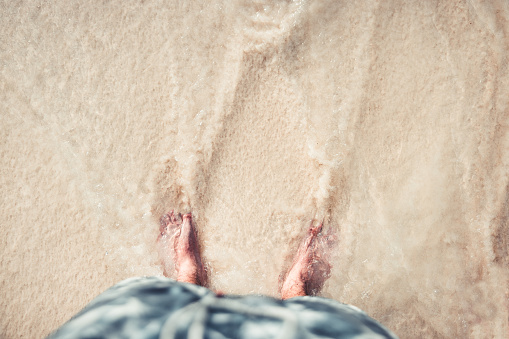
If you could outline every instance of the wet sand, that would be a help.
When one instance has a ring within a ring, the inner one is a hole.
[[[403,338],[502,338],[508,336],[509,192],[508,2],[371,1],[353,4],[346,1],[165,2],[148,0],[143,2],[1,3],[0,66],[0,188],[0,253],[0,336],[32,338],[47,335],[109,286],[130,276],[162,274],[155,247],[159,217],[170,209],[193,212],[213,287],[229,293],[278,294],[278,277],[312,219],[325,220],[325,227],[336,233],[339,241],[332,255],[333,272],[320,295],[358,306]]]

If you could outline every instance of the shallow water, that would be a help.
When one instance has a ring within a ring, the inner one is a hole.
[[[306,1],[145,2],[141,3],[2,3],[0,44],[1,128],[1,280],[2,306],[1,335],[7,337],[33,337],[49,333],[110,285],[133,275],[162,275],[155,248],[159,216],[173,208],[194,213],[213,287],[231,293],[262,293],[276,296],[279,275],[310,221],[324,219],[326,227],[335,231],[339,239],[333,254],[333,272],[321,295],[360,307],[402,337],[449,338],[500,338],[508,335],[508,170],[509,166],[508,101],[508,3],[503,1],[462,3],[377,1],[358,2]]]

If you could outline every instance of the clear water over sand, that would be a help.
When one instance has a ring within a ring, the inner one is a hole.
[[[509,4],[504,1],[443,2],[439,1],[239,1],[148,1],[138,2],[5,2],[0,5],[0,172],[0,247],[1,337],[41,337],[60,325],[103,290],[129,276],[162,274],[155,248],[159,216],[170,209],[193,210],[214,287],[230,293],[263,293],[276,296],[280,273],[312,218],[323,219],[339,238],[333,257],[333,272],[321,295],[360,307],[403,338],[502,338],[508,335],[508,223],[509,115],[508,32]]]

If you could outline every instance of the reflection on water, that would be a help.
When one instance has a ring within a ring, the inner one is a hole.
[[[11,131],[1,160],[11,160],[15,170],[3,176],[10,201],[47,202],[46,213],[60,217],[41,217],[39,228],[56,239],[53,247],[70,254],[62,261],[69,269],[58,273],[67,282],[55,286],[55,304],[64,298],[56,291],[63,288],[83,304],[102,289],[111,282],[135,275],[162,275],[155,248],[159,217],[170,209],[194,212],[213,287],[230,293],[277,294],[279,276],[311,220],[321,220],[338,235],[331,275],[321,295],[360,307],[402,337],[504,337],[507,333],[507,255],[508,186],[507,85],[507,4],[398,3],[392,2],[277,1],[158,4],[148,1],[136,8],[113,3],[102,4],[100,10],[89,4],[11,5],[8,11],[5,33],[0,50],[5,131]],[[29,259],[33,293],[38,293],[50,271]],[[86,232],[79,233],[72,248],[58,240],[75,236],[68,226],[86,218]],[[40,218],[43,205],[27,212],[16,211],[10,225],[24,224],[23,213]],[[100,276],[88,275],[79,289],[76,272],[96,272],[97,261],[106,266]],[[13,300],[22,299],[15,277],[5,289]],[[66,320],[80,305],[58,312],[56,323]],[[10,227],[9,239],[21,239],[23,231]],[[55,208],[65,200],[71,206],[68,215]],[[86,254],[97,259],[72,264]],[[50,245],[42,245],[41,251],[51,257]],[[15,336],[17,329],[7,324],[7,334]],[[34,142],[21,142],[29,132]],[[30,318],[38,319],[42,316],[33,310]],[[50,163],[53,171],[38,170]],[[23,186],[35,193],[23,195]]]

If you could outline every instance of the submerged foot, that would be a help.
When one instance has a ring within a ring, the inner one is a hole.
[[[330,275],[331,266],[328,260],[325,256],[323,244],[320,244],[318,239],[322,230],[323,224],[314,227],[310,227],[305,237],[301,243],[295,256],[291,267],[284,278],[281,290],[282,299],[286,299],[298,296],[313,295],[319,292],[325,281]]]
[[[190,212],[183,216],[176,214],[172,211],[161,218],[160,227],[160,235],[158,239],[161,246],[161,257],[163,258],[164,274],[169,277],[170,267],[168,258],[172,256],[178,281],[191,283],[203,286],[207,285],[207,275],[201,259],[197,237],[197,233],[192,221],[192,216]]]

